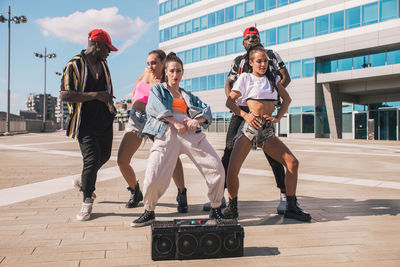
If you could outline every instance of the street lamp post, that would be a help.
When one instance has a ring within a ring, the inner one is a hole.
[[[56,57],[56,55],[55,53],[51,53],[47,54],[47,50],[45,47],[45,50],[44,55],[40,53],[34,53],[35,56],[40,58],[44,58],[44,94],[43,113],[43,131],[45,131],[46,113],[47,98],[46,97],[46,66],[47,58],[51,59]]]
[[[61,117],[61,122],[60,120],[61,125],[61,129],[64,130],[64,105],[63,105],[64,103],[60,98]],[[62,73],[60,72],[55,72],[56,75],[61,76],[62,76]]]
[[[0,15],[0,22],[3,23],[8,20],[8,84],[7,103],[6,124],[6,134],[10,134],[10,76],[10,52],[11,22],[13,22],[16,24],[22,23],[26,23],[28,19],[24,16],[15,16],[11,19],[11,6],[9,6],[8,15],[8,19],[6,18],[2,15]]]

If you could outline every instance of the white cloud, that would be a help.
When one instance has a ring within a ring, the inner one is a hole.
[[[55,36],[65,41],[78,44],[86,44],[89,31],[96,28],[100,28],[105,30],[109,33],[114,45],[116,40],[122,41],[122,45],[116,47],[120,50],[114,55],[122,54],[128,47],[137,42],[142,34],[145,33],[151,24],[144,22],[139,16],[135,19],[118,14],[118,7],[110,7],[99,10],[90,9],[85,12],[75,12],[65,17],[56,17],[52,18],[48,17],[36,20],[41,27],[42,34],[46,36]]]

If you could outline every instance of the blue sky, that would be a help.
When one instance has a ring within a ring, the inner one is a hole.
[[[158,47],[158,1],[154,0],[78,0],[61,1],[55,0],[0,0],[0,13],[7,17],[8,8],[10,4],[12,15],[24,15],[29,19],[27,24],[11,24],[11,112],[17,114],[26,108],[25,102],[29,94],[43,93],[44,85],[44,60],[34,56],[34,52],[44,53],[45,46],[50,53],[56,53],[57,57],[47,60],[47,92],[54,96],[59,95],[60,77],[54,72],[61,72],[68,60],[87,47],[87,33],[93,28],[102,28],[108,31],[111,36],[113,43],[120,51],[111,53],[108,60],[114,87],[114,92],[117,101],[130,98],[134,83],[138,79],[146,65],[146,58],[149,51]],[[8,29],[7,23],[0,23],[0,111],[7,111],[7,87]]]

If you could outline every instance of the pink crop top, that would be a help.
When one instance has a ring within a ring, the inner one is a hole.
[[[151,85],[142,80],[137,84],[133,97],[132,96],[133,100],[139,101],[144,103],[147,104],[148,100],[149,92],[150,94]]]

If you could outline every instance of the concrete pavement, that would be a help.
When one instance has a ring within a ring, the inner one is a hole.
[[[274,214],[280,196],[272,174],[261,150],[251,151],[241,172],[239,197],[240,223],[245,227],[244,257],[182,261],[152,261],[150,247],[151,232],[149,227],[134,229],[128,225],[143,212],[143,204],[135,209],[127,209],[123,206],[129,197],[125,182],[119,172],[115,156],[123,133],[115,132],[112,159],[100,170],[92,221],[79,222],[74,219],[81,206],[81,195],[70,186],[71,181],[80,175],[82,160],[77,142],[64,136],[64,132],[0,136],[0,266],[199,266],[391,266],[400,266],[400,178],[400,146],[398,142],[307,139],[282,139],[300,160],[300,172],[297,196],[302,207],[313,215],[312,223],[300,223]],[[201,208],[206,199],[206,186],[204,180],[189,159],[183,156],[186,186],[188,190],[189,214],[181,215],[176,212],[176,188],[171,184],[165,195],[161,198],[156,214],[158,220],[170,220],[180,217],[207,217]],[[138,151],[132,164],[142,184],[146,160],[152,141],[148,141]],[[208,138],[221,157],[223,152],[225,134],[221,133],[209,133]]]

